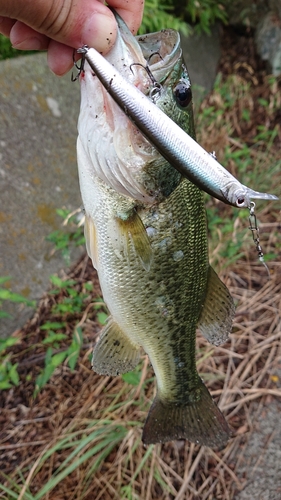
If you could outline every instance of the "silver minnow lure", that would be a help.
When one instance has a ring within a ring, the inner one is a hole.
[[[250,208],[251,199],[275,200],[279,198],[274,195],[257,192],[243,185],[215,159],[214,155],[207,152],[190,136],[186,133],[171,119],[163,112],[145,95],[136,87],[122,77],[118,70],[93,48],[84,46],[77,51],[83,54],[90,66],[105,88],[114,100],[148,140],[173,167],[201,189],[225,203],[241,208],[246,207]]]

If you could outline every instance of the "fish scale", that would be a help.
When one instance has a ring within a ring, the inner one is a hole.
[[[134,369],[139,361],[141,348],[148,354],[156,376],[157,392],[143,429],[143,440],[146,444],[185,438],[209,446],[221,446],[227,442],[229,431],[225,419],[197,373],[195,351],[197,325],[206,338],[217,345],[225,341],[230,333],[234,314],[233,301],[227,289],[209,265],[206,217],[202,192],[196,185],[181,176],[140,134],[126,117],[120,115],[123,126],[118,128],[118,112],[122,113],[109,96],[101,88],[101,84],[86,63],[80,76],[81,88],[81,108],[78,127],[79,133],[77,145],[80,187],[85,210],[85,231],[87,250],[97,270],[104,299],[110,312],[110,316],[94,349],[92,363],[94,371],[107,375],[117,375]],[[126,78],[132,78],[130,65],[138,56],[141,61],[143,44],[155,46],[156,39],[162,59],[150,68],[162,85],[162,93],[156,103],[186,131],[195,138],[191,101],[184,107],[178,105],[173,90],[179,80],[190,89],[190,81],[182,60],[178,34],[172,30],[145,36],[140,46],[117,15],[119,33],[111,60],[116,57],[116,66]],[[142,70],[135,70],[136,85],[140,86]],[[142,91],[148,92],[146,79]],[[112,130],[113,112],[116,129]],[[122,187],[121,171],[126,181]],[[96,108],[99,114],[97,130]]]
[[[128,331],[133,342],[148,352],[159,384],[165,393],[170,393],[176,382],[178,376],[186,382],[180,385],[180,393],[187,384],[193,386],[197,376],[195,368],[195,337],[194,333],[200,314],[207,280],[208,260],[206,230],[202,231],[206,224],[202,192],[189,182],[184,180],[166,201],[148,210],[139,211],[138,215],[142,218],[145,227],[154,227],[156,234],[150,241],[153,252],[153,258],[148,276],[144,270],[140,259],[136,258],[133,245],[129,244],[127,258],[120,259],[114,251],[114,247],[108,234],[107,223],[110,219],[111,208],[107,205],[108,190],[101,190],[99,196],[101,201],[97,208],[98,215],[95,219],[95,225],[98,238],[98,247],[105,248],[105,252],[100,252],[98,270],[101,277],[101,285],[105,302],[109,305],[112,317],[123,331]],[[151,331],[156,331],[161,340],[161,345],[155,344]],[[173,256],[178,250],[183,252],[183,258],[176,262]],[[183,227],[182,231],[173,230],[171,219]],[[177,358],[182,359],[183,366],[178,368],[174,362]],[[160,306],[163,297],[168,307]],[[119,199],[113,189],[110,196]],[[169,312],[169,304],[173,305],[173,310]],[[171,354],[169,364],[167,353]],[[160,376],[164,370],[166,376]],[[192,198],[192,203],[185,202]]]

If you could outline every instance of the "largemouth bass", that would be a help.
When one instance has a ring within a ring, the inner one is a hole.
[[[149,95],[154,98],[150,99],[135,86],[118,71],[116,66],[109,63],[94,48],[83,47],[77,51],[81,52],[106,89],[125,113],[137,126],[145,136],[158,150],[180,173],[206,192],[225,203],[241,208],[246,207],[250,208],[252,199],[277,200],[277,196],[271,194],[255,191],[242,184],[218,162],[214,154],[207,153],[198,143],[163,112],[161,106],[155,106],[155,102],[161,95],[162,89],[158,81],[154,79],[153,73],[149,70],[152,77],[152,83]],[[191,90],[184,80],[178,82],[174,92],[179,106],[186,107],[191,97]],[[159,46],[160,40],[154,39],[154,51]],[[145,45],[147,35],[139,38],[140,42]]]
[[[144,137],[109,95],[86,61],[79,77],[81,86],[81,108],[79,117],[77,146],[80,187],[85,210],[85,233],[88,252],[98,273],[104,299],[111,315],[93,352],[93,369],[100,374],[117,375],[133,369],[139,361],[141,346],[148,355],[156,376],[157,392],[143,429],[143,443],[155,443],[184,438],[207,446],[223,446],[230,435],[224,418],[198,374],[196,367],[195,346],[197,325],[209,341],[217,345],[225,341],[231,331],[234,307],[229,291],[209,265],[206,218],[202,191],[173,168]],[[133,37],[121,19],[117,16],[119,31],[116,44],[106,57],[128,81],[148,95],[151,85],[150,77],[137,62],[145,66],[149,58],[151,71],[163,88],[156,104],[191,136],[195,137],[191,98],[183,108],[174,91],[180,83],[191,89],[188,74],[182,59],[179,34],[170,29],[138,39]],[[160,56],[150,57],[156,48]]]

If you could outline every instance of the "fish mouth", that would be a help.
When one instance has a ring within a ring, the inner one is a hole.
[[[86,59],[84,70],[80,75],[81,95],[81,103],[78,128],[80,137],[83,138],[83,146],[92,172],[118,193],[130,197],[139,202],[151,205],[156,200],[160,200],[166,192],[166,185],[171,193],[171,185],[179,182],[180,175],[170,167],[167,161],[162,159],[159,152],[126,115],[115,101],[96,75]],[[170,85],[170,81],[178,71],[174,63],[182,64],[179,34],[173,30],[165,30],[136,38],[132,34],[120,16],[114,13],[118,25],[116,42],[105,58],[118,72],[121,76],[144,94],[153,99],[152,93],[155,82],[159,83],[164,95]],[[154,170],[161,161],[161,169],[157,167],[157,172],[161,172],[161,188]],[[165,171],[164,178],[161,171]]]
[[[158,83],[162,83],[173,70],[175,65],[182,55],[182,50],[180,44],[180,36],[177,31],[170,29],[166,29],[158,32],[136,37],[137,42],[141,48],[143,56],[145,59],[153,75]]]
[[[135,37],[130,31],[121,17],[114,11],[114,13],[118,26],[116,43],[113,48],[107,56],[107,59],[116,67],[120,70],[127,58],[127,54],[130,53],[130,58],[132,62],[131,69],[134,73],[134,65],[143,66],[144,70],[148,66],[156,82],[163,83],[173,71],[176,64],[182,56],[182,50],[180,44],[180,36],[178,32],[172,29],[165,29],[158,32],[141,35]],[[140,89],[147,94],[145,87]]]

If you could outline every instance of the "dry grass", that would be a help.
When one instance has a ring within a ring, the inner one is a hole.
[[[237,310],[231,339],[225,345],[215,348],[208,344],[198,333],[198,369],[227,419],[232,430],[232,437],[224,450],[213,450],[182,441],[146,447],[141,444],[141,429],[155,389],[152,371],[146,356],[142,359],[140,383],[136,386],[124,382],[121,377],[112,378],[99,376],[91,371],[89,357],[99,329],[96,319],[96,311],[90,306],[100,294],[96,275],[86,257],[81,260],[67,277],[76,279],[82,290],[84,281],[94,281],[94,294],[86,307],[86,313],[70,318],[69,331],[79,322],[84,334],[84,345],[75,371],[71,372],[67,365],[60,366],[35,400],[33,398],[34,380],[44,359],[44,351],[41,344],[44,335],[39,326],[47,320],[56,320],[51,311],[54,300],[61,300],[48,293],[42,300],[34,317],[21,331],[15,332],[20,343],[11,350],[12,360],[18,362],[22,382],[19,386],[0,394],[1,413],[0,418],[0,478],[3,488],[0,499],[105,500],[157,500],[191,500],[195,498],[202,500],[231,500],[245,484],[246,478],[238,476],[238,470],[244,445],[253,428],[251,402],[257,401],[264,405],[281,396],[281,383],[276,373],[281,360],[281,285],[280,216],[272,204],[265,204],[258,212],[262,246],[266,254],[275,254],[275,258],[269,264],[270,280],[264,267],[257,260],[257,256],[245,218],[236,218],[232,231],[225,235],[219,228],[217,241],[211,242],[211,261],[219,263],[220,275],[229,288],[237,304]],[[252,87],[240,97],[240,103],[255,111],[255,121],[241,125],[240,108],[225,110],[224,121],[232,126],[206,128],[202,141],[209,150],[216,149],[218,154],[226,144],[235,152],[246,142],[250,144],[257,131],[256,127],[264,118],[265,109],[257,104],[257,82],[253,82],[253,74],[242,66],[243,71],[249,72]],[[240,257],[232,264],[220,254],[226,238],[236,240],[242,239]],[[252,156],[271,162],[280,147],[281,138],[280,131],[271,146],[271,154],[259,147],[251,149]],[[265,78],[259,85],[260,93],[272,100],[275,94]],[[231,209],[220,204],[222,217],[231,218]],[[268,126],[275,127],[277,113],[268,114]],[[210,95],[212,105],[220,106],[217,95]],[[268,180],[268,186],[277,182],[279,172],[274,172],[276,181]],[[210,209],[217,207],[216,202],[209,202]],[[242,137],[237,141],[239,129]],[[236,78],[236,86],[242,82]]]
[[[32,399],[33,384],[26,382],[19,387],[2,394],[4,408],[1,413],[0,475],[5,482],[4,474],[8,474],[19,483],[18,498],[22,500],[32,498],[61,499],[156,499],[232,499],[235,491],[243,488],[244,480],[236,475],[241,448],[252,428],[250,404],[253,400],[267,402],[274,397],[281,397],[280,381],[275,376],[275,369],[280,362],[281,336],[280,317],[281,303],[281,264],[273,266],[272,279],[268,280],[261,267],[252,263],[241,263],[240,267],[230,271],[224,278],[238,304],[233,333],[228,343],[215,349],[198,334],[198,368],[228,421],[234,435],[224,450],[216,451],[182,441],[146,447],[141,444],[141,430],[154,390],[151,370],[146,356],[143,361],[141,379],[138,386],[128,385],[120,377],[112,378],[99,376],[91,371],[88,357],[91,350],[93,317],[86,319],[83,325],[85,334],[84,350],[74,374],[65,366],[61,366],[36,399]],[[32,344],[35,335],[39,336],[38,325],[47,312],[46,308],[47,296],[41,302],[36,320],[27,325],[28,344]],[[28,359],[28,352],[16,355],[22,365],[21,373],[34,375],[38,369],[35,359]],[[84,270],[85,258],[79,264],[71,277],[78,277],[83,272],[93,273],[91,268]],[[40,489],[51,480],[55,489],[45,493]],[[3,491],[0,498],[11,498]],[[65,476],[63,471],[69,466]]]

